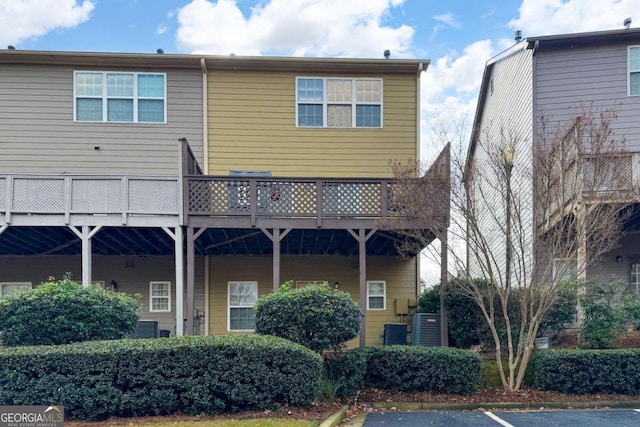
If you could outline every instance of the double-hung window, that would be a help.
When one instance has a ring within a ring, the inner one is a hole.
[[[113,122],[166,123],[166,75],[162,73],[111,72],[74,71],[74,100],[75,120],[79,122]]]
[[[386,281],[367,281],[367,310],[386,310]]]
[[[628,48],[628,91],[629,95],[640,95],[640,46],[633,46]]]
[[[255,329],[254,307],[258,296],[258,286],[257,282],[228,282],[228,331],[251,331]]]
[[[298,77],[296,81],[296,122],[298,127],[363,128],[382,128],[382,109],[383,79]]]
[[[171,312],[171,282],[165,281],[151,281],[150,284],[150,312]]]
[[[31,289],[32,285],[31,282],[0,282],[0,297],[4,297],[12,294],[17,293],[23,292]]]

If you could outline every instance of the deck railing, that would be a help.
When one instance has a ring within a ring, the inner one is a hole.
[[[112,176],[60,175],[52,176],[40,175],[0,175],[0,214],[5,214],[5,220],[8,224],[14,214],[64,215],[67,221],[71,215],[78,214],[106,215],[113,214],[122,215],[124,224],[128,215],[180,215],[179,178],[175,177]]]

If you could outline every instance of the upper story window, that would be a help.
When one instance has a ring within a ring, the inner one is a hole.
[[[633,47],[628,47],[628,67],[629,79],[628,83],[629,91],[629,95],[640,95],[640,46]]]
[[[361,127],[370,128],[382,128],[382,109],[383,83],[382,79],[321,78],[311,77],[297,77],[296,82],[296,122],[298,127],[324,127],[347,128]]]
[[[166,123],[166,75],[162,73],[106,72],[82,71],[74,71],[74,116],[76,121],[89,122],[125,122]]]

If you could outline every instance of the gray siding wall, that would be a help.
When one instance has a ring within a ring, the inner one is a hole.
[[[73,115],[73,67],[21,65],[2,65],[0,67],[0,173],[34,173],[117,174],[176,175],[178,168],[178,138],[187,138],[200,164],[203,165],[202,74],[199,70],[167,70],[167,124],[75,123]]]
[[[585,108],[593,110],[615,109],[618,113],[618,118],[614,125],[617,135],[626,135],[629,151],[640,151],[640,96],[628,96],[627,45],[603,45],[560,50],[548,50],[540,49],[536,54],[536,100],[538,113],[543,113],[552,120],[566,121]],[[640,46],[640,38],[636,44]]]
[[[518,265],[530,266],[532,227],[531,145],[532,141],[532,56],[530,50],[522,50],[496,62],[491,69],[491,75],[486,77],[493,80],[483,104],[477,107],[483,109],[482,119],[478,126],[478,143],[474,155],[474,180],[476,188],[473,196],[477,204],[479,225],[494,257],[495,266],[504,274],[506,245],[505,224],[506,205],[504,196],[506,189],[504,175],[494,166],[500,161],[498,157],[502,148],[511,141],[515,146],[516,154],[512,176],[512,241],[522,238],[525,247],[514,247],[512,254],[512,286],[516,286],[518,282],[525,281],[530,273],[529,268],[517,269]],[[475,277],[483,276],[478,260],[469,253],[469,273]],[[504,276],[495,279],[505,280]],[[521,219],[515,219],[519,214]]]
[[[173,335],[175,330],[176,318],[175,305],[176,299],[175,276],[175,262],[173,257],[93,256],[92,275],[93,280],[107,283],[112,280],[117,281],[117,290],[133,296],[139,294],[140,309],[139,313],[140,319],[151,320],[158,320],[160,329],[169,329]],[[81,280],[81,256],[1,256],[0,261],[0,282],[31,282],[34,287],[45,281],[52,276],[59,280],[66,273],[72,273],[72,280]],[[150,312],[150,281],[171,281],[171,312]],[[204,276],[204,264],[203,257],[196,257],[195,306],[201,313],[205,313]],[[204,334],[204,321],[199,333]]]

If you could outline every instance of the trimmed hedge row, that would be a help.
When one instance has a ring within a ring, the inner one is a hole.
[[[326,361],[329,378],[337,384],[337,396],[342,397],[353,395],[360,389],[370,387],[411,392],[420,391],[428,391],[440,393],[468,394],[478,389],[481,366],[481,358],[477,353],[453,348],[410,346],[388,346],[384,347],[371,347],[355,349]]]
[[[323,371],[322,358],[311,350],[277,337],[248,335],[218,337],[177,337],[171,338],[88,342],[61,346],[18,347],[0,350],[0,405],[32,405],[53,404],[64,405],[71,419],[98,420],[116,416],[162,415],[176,413],[198,414],[270,409],[280,404],[303,405],[312,403],[318,395]]]
[[[552,390],[574,394],[599,393],[638,395],[640,391],[640,349],[621,349],[619,350],[550,350],[538,352],[533,362],[533,386],[543,390]]]

